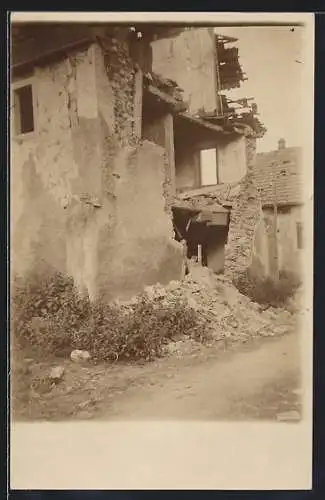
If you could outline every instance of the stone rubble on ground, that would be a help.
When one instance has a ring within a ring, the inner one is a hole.
[[[301,418],[299,412],[294,410],[292,411],[290,411],[279,413],[276,417],[278,421],[285,422],[300,421]]]
[[[192,264],[190,271],[183,281],[178,282],[174,281],[165,286],[158,284],[146,287],[145,292],[148,299],[152,301],[159,299],[161,304],[167,304],[178,299],[186,300],[187,305],[197,311],[203,322],[208,324],[209,331],[214,341],[227,340],[240,340],[245,341],[257,337],[271,337],[297,330],[297,316],[284,308],[264,308],[240,293],[227,277],[215,274],[208,268]],[[169,346],[167,351],[179,352],[179,346],[182,341],[186,350],[190,341],[186,339]]]
[[[64,374],[64,370],[65,371],[63,366],[57,366],[53,368],[52,368],[49,375],[49,378],[52,382],[57,383],[62,380]]]
[[[240,293],[227,276],[217,275],[208,268],[193,262],[190,265],[190,271],[182,281],[173,281],[164,286],[159,283],[146,287],[144,291],[145,298],[158,306],[167,306],[178,300],[186,301],[187,306],[195,310],[210,334],[213,342],[226,341],[227,343],[238,341],[244,342],[259,337],[272,337],[284,334],[289,331],[297,331],[297,311],[299,311],[300,291],[293,297],[289,307],[283,308],[266,307],[253,302],[246,296]],[[165,347],[166,353],[177,355],[195,351],[198,343],[191,338],[176,339]],[[130,308],[139,301],[139,295],[128,301],[116,300],[115,304],[127,313]]]
[[[302,287],[299,287],[293,297],[288,300],[288,303],[286,308],[288,312],[293,314],[295,313],[299,313],[303,312],[303,304],[304,292]]]
[[[78,350],[73,350],[70,355],[71,360],[75,362],[81,362],[88,361],[90,358],[91,357],[89,352],[84,350],[80,350],[76,349]]]

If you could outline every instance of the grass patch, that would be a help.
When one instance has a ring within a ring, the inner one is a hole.
[[[100,301],[91,302],[87,297],[79,294],[72,280],[58,273],[46,277],[34,276],[24,280],[15,280],[11,297],[12,325],[14,345],[21,349],[31,349],[36,353],[43,355],[65,356],[75,349],[83,349],[89,351],[93,359],[102,360],[150,360],[162,354],[163,347],[166,342],[180,335],[187,335],[196,340],[204,341],[206,334],[205,326],[196,312],[180,299],[167,301],[162,298],[151,299],[145,294],[140,295],[134,303],[127,307],[107,304]]]
[[[281,307],[285,306],[289,299],[294,296],[295,293],[301,284],[300,280],[294,273],[280,272],[278,281],[274,281],[270,278],[266,278],[262,279],[252,276],[249,272],[245,272],[236,277],[233,282],[240,293],[249,297],[252,301],[262,305],[267,305],[273,307]]]

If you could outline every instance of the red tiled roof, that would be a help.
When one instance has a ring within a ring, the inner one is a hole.
[[[293,205],[302,203],[302,169],[301,160],[302,152],[301,148],[292,147],[280,149],[266,153],[258,154],[256,158],[255,175],[258,188],[260,192],[263,206],[273,204],[275,198],[278,205]]]

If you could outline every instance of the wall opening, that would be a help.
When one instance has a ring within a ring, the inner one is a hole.
[[[154,98],[149,94],[145,92],[144,96],[142,108],[142,127],[141,136],[143,140],[147,140],[156,144],[162,147],[165,147],[165,138],[164,119],[166,116],[166,110],[162,106],[158,106]]]
[[[201,262],[202,266],[211,268],[216,273],[224,273],[225,246],[227,242],[229,226],[223,226],[209,225],[203,222],[197,222],[195,219],[196,213],[183,209],[177,209],[173,208],[173,218],[176,241],[185,240],[187,245],[187,258],[198,261],[201,257]]]
[[[228,227],[216,226],[211,226],[207,228],[206,239],[206,256],[207,266],[215,272],[215,273],[220,274],[224,272],[225,256],[225,246],[227,242],[228,236]]]
[[[14,125],[16,134],[26,134],[34,131],[35,127],[34,119],[33,100],[33,95],[32,84],[27,84],[29,85],[22,86],[14,90]]]
[[[212,149],[206,149],[200,151],[200,169],[201,185],[204,186],[218,184],[217,159],[217,152],[214,148]]]

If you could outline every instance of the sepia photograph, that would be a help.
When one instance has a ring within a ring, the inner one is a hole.
[[[231,425],[239,436],[242,423],[253,429],[262,424],[289,436],[304,430],[304,479],[310,466],[312,394],[313,114],[313,17],[278,15],[278,23],[234,13],[227,21],[223,14],[166,16],[114,15],[43,13],[11,13],[10,34],[10,337],[12,451],[12,468],[25,486],[31,448],[44,467],[44,457],[31,437],[39,429],[54,444],[54,433],[64,424],[75,430],[91,423],[96,428],[145,422],[163,425]],[[83,447],[79,440],[73,456],[78,457]]]

